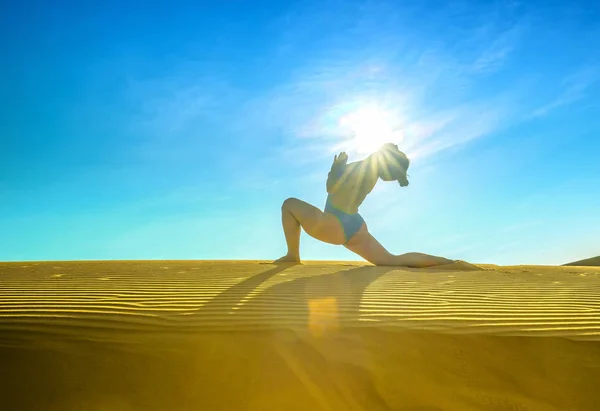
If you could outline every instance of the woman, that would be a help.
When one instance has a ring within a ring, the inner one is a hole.
[[[426,267],[451,263],[453,260],[420,253],[408,253],[400,255],[394,255],[388,252],[369,232],[366,224],[357,210],[380,178],[385,181],[398,181],[401,187],[408,186],[407,171],[410,162],[406,155],[398,149],[397,145],[387,143],[379,150],[364,160],[348,164],[348,156],[343,152],[335,157],[326,184],[328,195],[324,212],[305,202],[292,197],[285,200],[282,206],[282,223],[288,250],[287,254],[275,262],[300,262],[299,243],[301,226],[310,236],[330,244],[343,245],[366,260],[376,265],[418,267]]]

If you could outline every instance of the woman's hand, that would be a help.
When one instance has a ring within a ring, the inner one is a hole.
[[[339,155],[335,155],[333,165],[331,166],[335,166],[346,165],[346,164],[348,160],[348,156],[345,152],[341,152]]]

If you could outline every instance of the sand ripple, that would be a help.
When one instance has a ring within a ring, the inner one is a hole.
[[[459,264],[442,269],[412,270],[354,264],[314,263],[298,266],[285,265],[277,266],[257,262],[139,261],[100,262],[5,263],[0,265],[0,336],[3,342],[40,334],[111,339],[111,331],[121,331],[120,339],[124,334],[154,333],[164,330],[174,333],[200,333],[217,330],[293,329],[298,332],[319,333],[333,332],[341,328],[368,327],[427,330],[459,334],[470,333],[504,335],[557,336],[579,339],[600,340],[600,269],[589,267],[508,267],[482,266],[477,272]]]

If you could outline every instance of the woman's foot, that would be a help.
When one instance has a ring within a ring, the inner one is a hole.
[[[300,257],[296,255],[292,255],[286,254],[286,255],[274,261],[276,263],[282,263],[286,262],[293,263],[300,263]]]

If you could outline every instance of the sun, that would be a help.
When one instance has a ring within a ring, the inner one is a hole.
[[[363,154],[373,152],[379,149],[384,143],[391,142],[398,139],[398,135],[394,128],[394,116],[389,112],[376,106],[367,106],[358,109],[340,118],[339,123],[341,127],[350,131],[352,135],[352,144],[357,153]]]

